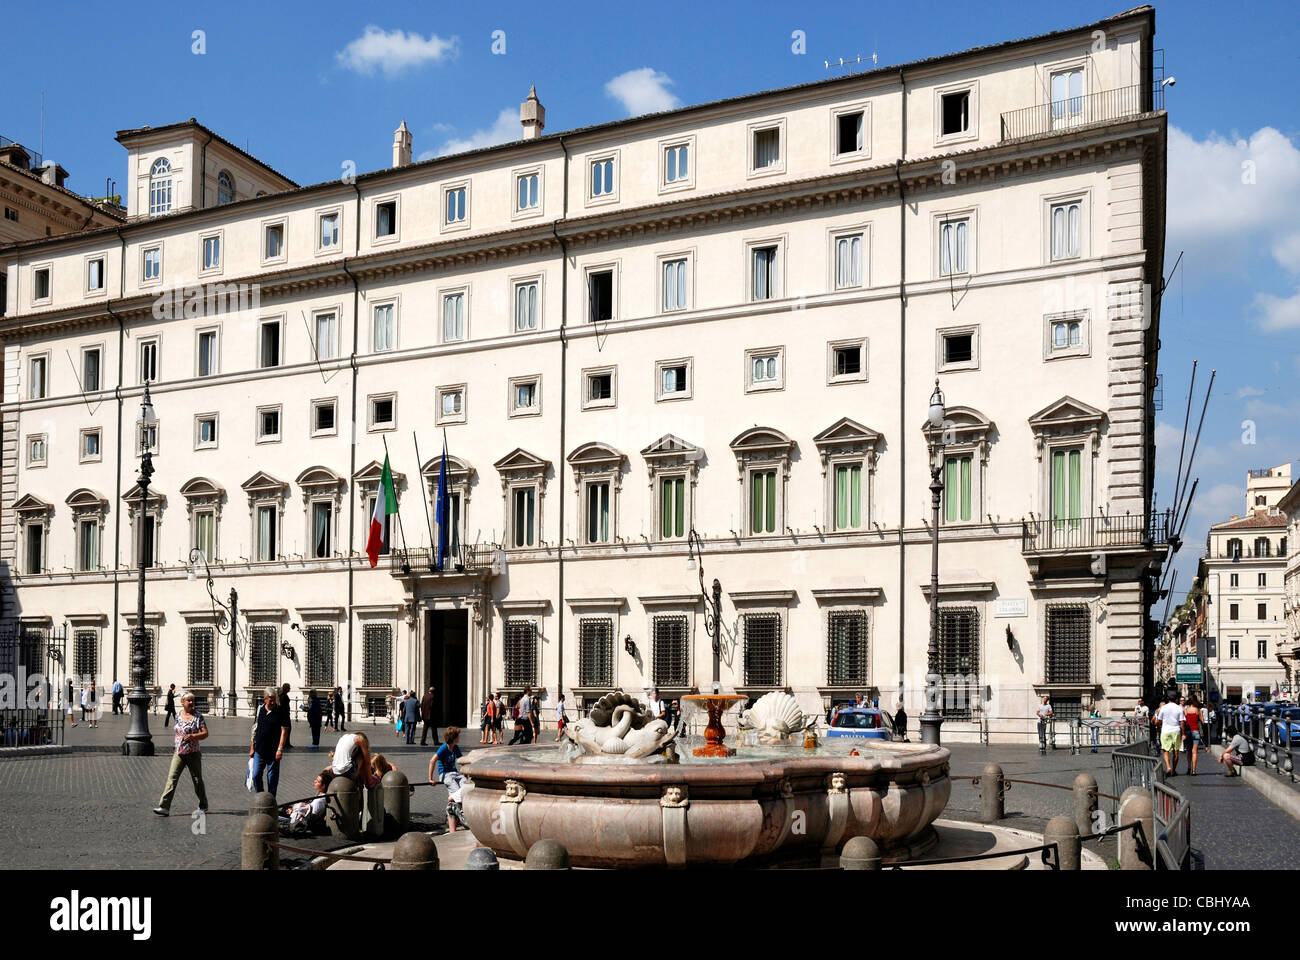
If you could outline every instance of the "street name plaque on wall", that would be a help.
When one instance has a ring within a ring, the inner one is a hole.
[[[1203,682],[1202,660],[1199,656],[1188,654],[1177,654],[1175,661],[1175,681],[1179,683],[1189,683],[1198,684]]]
[[[994,618],[1023,617],[1028,616],[1028,603],[1027,598],[999,598],[995,600]]]

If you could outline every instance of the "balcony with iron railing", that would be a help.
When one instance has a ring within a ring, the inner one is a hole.
[[[388,558],[389,571],[394,577],[431,575],[438,576],[479,575],[492,568],[495,546],[491,544],[462,545],[448,554],[441,569],[436,567],[436,555],[429,548],[393,549]]]
[[[1072,128],[1133,117],[1149,111],[1163,109],[1163,86],[1156,84],[1149,89],[1139,84],[1090,94],[1066,98],[1002,113],[1001,118],[1001,139],[1005,141],[1068,130]]]
[[[1147,549],[1168,544],[1170,540],[1171,517],[1168,512],[1145,515],[1130,514],[1060,519],[1038,519],[1023,521],[1022,553],[1030,554],[1139,549]]]

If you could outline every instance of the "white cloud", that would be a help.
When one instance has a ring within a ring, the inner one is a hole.
[[[1289,297],[1280,297],[1265,293],[1257,293],[1253,301],[1260,325],[1267,332],[1300,327],[1300,290],[1295,294]]]
[[[400,29],[385,31],[376,25],[367,25],[361,36],[351,41],[343,50],[336,53],[336,61],[345,68],[366,76],[373,75],[377,69],[390,78],[409,68],[417,67],[429,62],[438,63],[456,54],[457,38],[444,39],[433,33],[426,38],[415,32],[408,33]]]
[[[1230,267],[1234,249],[1241,254],[1268,248],[1279,265],[1300,273],[1300,230],[1295,229],[1300,217],[1300,149],[1274,127],[1263,127],[1246,139],[1231,140],[1215,134],[1199,141],[1173,125],[1169,129],[1168,236],[1171,250],[1186,249],[1197,272]]]
[[[615,77],[606,83],[605,90],[607,95],[620,101],[629,116],[666,111],[679,105],[679,99],[665,88],[673,83],[670,77],[648,66],[628,71]]]
[[[522,128],[520,124],[518,107],[502,109],[491,126],[472,132],[468,137],[448,140],[436,151],[428,151],[419,155],[420,161],[437,157],[515,141],[522,139]]]
[[[1265,391],[1259,388],[1252,386],[1245,386],[1240,388],[1235,392],[1238,399],[1253,397],[1263,396]]]

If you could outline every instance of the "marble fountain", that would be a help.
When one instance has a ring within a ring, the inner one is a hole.
[[[949,752],[941,746],[853,739],[816,740],[815,717],[806,717],[789,694],[769,693],[738,718],[735,745],[725,743],[724,712],[743,697],[711,693],[682,698],[684,703],[710,714],[704,738],[681,737],[663,721],[652,718],[636,699],[617,690],[603,697],[586,718],[567,726],[565,742],[476,750],[459,764],[470,779],[463,792],[463,814],[476,840],[503,858],[519,861],[540,838],[563,843],[575,867],[751,866],[831,864],[849,838],[865,835],[877,841],[886,860],[920,858],[938,842],[933,825],[950,798]]]

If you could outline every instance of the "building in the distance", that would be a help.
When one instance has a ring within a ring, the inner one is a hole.
[[[1228,703],[1266,700],[1288,683],[1294,661],[1284,608],[1284,581],[1288,552],[1288,521],[1280,506],[1291,485],[1291,467],[1289,463],[1274,467],[1248,471],[1245,514],[1211,526],[1198,571],[1198,583],[1203,589],[1204,635],[1201,641],[1209,689]]]
[[[1300,672],[1296,671],[1300,659],[1300,479],[1288,491],[1278,502],[1278,508],[1286,520],[1286,564],[1283,576],[1283,606],[1286,630],[1283,640],[1282,656],[1287,673],[1286,682],[1292,699],[1300,697]]]
[[[560,133],[544,133],[545,111],[534,92],[522,105],[519,141],[413,164],[407,127],[397,128],[391,168],[300,188],[195,122],[126,131],[128,224],[2,249],[11,278],[3,338],[5,460],[0,554],[16,575],[18,624],[31,633],[69,626],[73,665],[126,680],[136,557],[148,564],[149,682],[249,701],[263,683],[342,688],[369,707],[399,688],[438,686],[440,722],[467,720],[487,690],[565,692],[572,707],[615,686],[676,697],[713,682],[754,695],[787,688],[814,714],[859,690],[920,714],[929,629],[931,443],[946,485],[940,520],[940,669],[950,690],[945,737],[1030,737],[1037,697],[1051,695],[1059,717],[1128,710],[1144,691],[1153,582],[1167,552],[1164,518],[1152,516],[1153,422],[1165,223],[1166,123],[1149,6],[1094,24],[891,67]],[[363,553],[387,452],[401,510],[377,570]],[[148,497],[137,488],[133,420],[147,382],[160,418]],[[232,661],[197,554],[210,566],[218,597],[238,589],[239,631]],[[429,554],[445,436],[449,561],[439,570]],[[699,565],[721,584],[721,625],[713,643]],[[948,404],[942,429],[926,427],[936,379]]]

